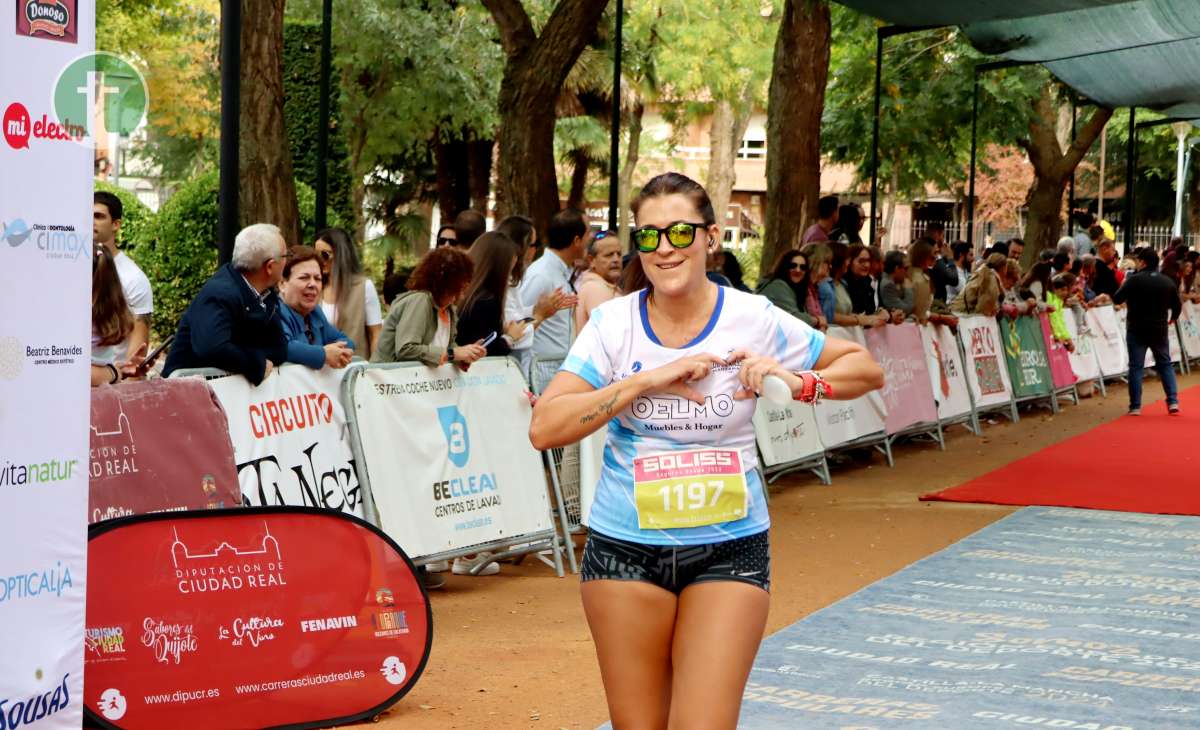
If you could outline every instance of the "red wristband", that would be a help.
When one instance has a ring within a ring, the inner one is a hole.
[[[802,382],[799,392],[792,395],[794,400],[806,403],[816,403],[824,398],[833,397],[833,390],[830,384],[813,371],[803,371],[794,373]]]

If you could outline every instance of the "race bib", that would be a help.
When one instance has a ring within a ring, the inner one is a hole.
[[[684,529],[735,521],[746,517],[748,510],[748,490],[739,449],[695,449],[684,451],[658,453],[634,458],[634,489],[640,529]]]

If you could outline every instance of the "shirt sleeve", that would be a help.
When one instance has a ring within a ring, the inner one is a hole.
[[[370,278],[366,278],[364,282],[365,302],[365,324],[368,326],[375,326],[383,324],[382,310],[379,296],[373,282]]]
[[[523,305],[531,308],[535,306],[539,298],[548,292],[554,290],[554,283],[547,277],[542,275],[540,269],[535,269],[533,272],[528,272],[519,289],[520,298]]]
[[[825,335],[807,324],[767,302],[766,315],[768,338],[764,341],[770,343],[769,349],[771,356],[775,357],[787,369],[793,371],[804,371],[813,369],[825,345]]]
[[[148,315],[153,312],[153,302],[152,289],[148,278],[139,270],[136,276],[132,277],[128,287],[124,292],[129,307],[134,314],[139,316]]]
[[[604,345],[601,333],[601,325],[604,309],[597,309],[579,334],[571,348],[561,368],[562,371],[569,372],[583,379],[597,390],[612,383],[613,365]]]

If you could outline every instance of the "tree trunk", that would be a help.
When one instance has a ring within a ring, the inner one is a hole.
[[[239,190],[239,223],[243,226],[255,223],[271,223],[278,226],[289,245],[303,242],[303,235],[295,189],[293,167],[283,118],[283,25],[285,0],[242,0],[243,28],[241,39]]]
[[[468,145],[470,206],[486,216],[488,211],[488,201],[490,197],[493,154],[495,145],[494,140],[473,140]]]
[[[830,53],[830,9],[826,0],[786,0],[775,47],[768,106],[766,233],[759,272],[760,278],[768,275],[776,257],[799,243],[804,228],[815,218],[820,182],[820,133]]]
[[[482,0],[495,21],[507,57],[498,102],[500,121],[497,185],[497,218],[516,213],[530,216],[542,235],[551,217],[560,208],[553,151],[555,104],[564,80],[593,34],[608,0],[558,0],[538,35],[520,0]]]
[[[574,150],[571,154],[572,172],[569,192],[566,207],[582,210],[585,203],[586,193],[586,184],[590,166],[590,160],[587,154],[581,150]]]
[[[729,203],[736,180],[736,156],[749,121],[749,111],[737,111],[730,101],[718,101],[714,107],[710,133],[710,162],[705,186],[713,205],[718,224],[723,231],[729,225],[728,216]],[[735,226],[740,222],[734,221]]]
[[[629,251],[629,235],[630,229],[629,216],[634,174],[638,161],[640,150],[640,139],[645,108],[643,103],[639,101],[630,115],[628,123],[629,135],[626,151],[619,177],[618,202],[618,235],[622,252]]]
[[[436,187],[442,220],[452,223],[457,214],[471,207],[471,195],[469,179],[469,171],[470,163],[468,151],[468,144],[460,140],[446,142],[437,140],[434,147],[436,171]]]

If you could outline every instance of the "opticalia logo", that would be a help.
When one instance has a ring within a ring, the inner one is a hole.
[[[35,121],[26,107],[18,102],[12,102],[6,108],[3,115],[3,134],[8,145],[14,149],[28,149],[30,138],[55,142],[60,141],[75,141],[80,142],[88,138],[87,127],[72,123],[69,119],[60,123],[52,120],[45,114]]]
[[[28,598],[32,598],[45,594],[53,594],[56,598],[73,585],[69,567],[57,561],[53,568],[38,570],[0,578],[0,603]]]
[[[77,475],[78,460],[69,460],[51,459],[40,463],[20,464],[5,461],[0,471],[0,487],[11,486],[24,486],[32,484],[47,484],[68,480]]]
[[[0,238],[12,248],[20,247],[32,238],[35,247],[44,254],[46,259],[76,261],[82,257],[85,251],[90,251],[92,241],[90,232],[80,233],[75,226],[68,224],[53,224],[35,223],[31,225],[20,217],[7,223],[0,222]]]
[[[10,698],[0,699],[0,730],[14,730],[24,725],[30,725],[68,707],[70,703],[70,696],[68,686],[69,673],[64,675],[60,683],[51,691],[26,699],[14,700]]]
[[[98,658],[113,654],[125,654],[125,639],[122,626],[98,627],[85,629],[85,651],[94,653]]]
[[[344,616],[301,620],[300,625],[302,633],[308,633],[351,628],[357,627],[357,617],[352,615]]]
[[[177,581],[177,589],[181,594],[208,593],[254,589],[275,588],[286,584],[284,568],[278,543],[264,523],[264,534],[259,545],[255,547],[236,548],[223,541],[212,552],[194,552],[183,542],[175,530],[175,539],[171,546],[171,553]]]
[[[76,22],[75,18],[76,0],[18,0],[17,5],[17,35],[77,44]]]
[[[469,434],[466,421],[456,405],[437,408],[438,416],[448,444],[448,453],[450,461],[457,467],[461,468],[465,467],[469,460],[470,446]]]

